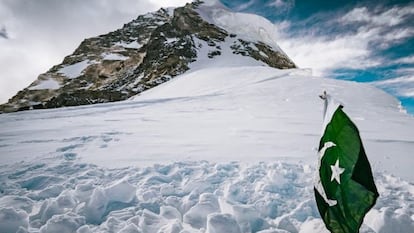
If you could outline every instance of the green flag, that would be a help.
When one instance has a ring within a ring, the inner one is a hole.
[[[324,126],[323,135],[320,140],[319,149],[319,165],[315,179],[315,184],[314,191],[317,205],[321,216],[327,228],[333,233],[357,233],[363,221],[365,215],[374,205],[379,195],[376,188],[368,159],[367,158],[360,138],[358,129],[346,114],[342,110],[342,106],[334,101],[329,95],[324,94],[325,106]]]

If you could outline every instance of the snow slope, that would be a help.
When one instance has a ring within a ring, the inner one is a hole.
[[[359,127],[368,157],[371,162],[380,194],[377,204],[367,216],[361,232],[414,232],[414,173],[410,170],[414,160],[410,153],[414,150],[414,119],[402,111],[396,99],[369,85],[314,77],[306,70],[279,70],[263,66],[237,67],[219,67],[194,70],[126,101],[115,103],[50,110],[39,110],[0,115],[0,226],[1,232],[15,232],[20,226],[20,232],[79,232],[260,232],[326,232],[317,212],[313,197],[312,179],[317,157],[316,151],[322,126],[322,101],[317,97],[325,90],[344,104],[344,109]]]

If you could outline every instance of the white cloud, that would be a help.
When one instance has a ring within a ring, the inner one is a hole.
[[[414,75],[410,74],[412,75],[404,75],[394,78],[381,81],[373,82],[371,83],[379,87],[381,87],[392,91],[395,95],[405,97],[414,97]]]
[[[293,0],[276,0],[274,1],[270,3],[269,2],[269,6],[275,7],[279,9],[290,9],[294,7],[295,3],[295,1]]]
[[[323,37],[316,37],[308,36],[306,37],[300,37],[293,39],[285,38],[278,41],[280,46],[292,59],[299,67],[306,68],[312,68],[314,75],[321,76],[329,75],[332,70],[339,68],[343,68],[358,69],[375,66],[380,64],[381,60],[371,58],[367,43],[365,41],[361,41],[358,36],[347,36],[330,39]]]
[[[236,8],[240,11],[248,9],[250,7],[254,4],[255,4],[255,0],[250,0],[249,2],[242,4]]]
[[[4,103],[18,91],[28,86],[39,74],[43,73],[53,66],[60,63],[66,55],[70,55],[83,39],[112,31],[119,28],[139,15],[150,11],[154,11],[161,7],[183,5],[190,0],[161,1],[151,0],[120,0],[116,1],[108,0],[73,0],[69,1],[51,0],[0,0],[0,26],[7,28],[8,40],[0,38],[0,103]]]
[[[306,28],[302,29],[302,35],[292,37],[288,34],[289,28],[294,23],[282,23],[282,26],[277,25],[279,33],[278,42],[280,46],[292,59],[300,67],[312,68],[315,75],[325,76],[329,76],[332,71],[338,69],[364,69],[379,66],[385,62],[385,58],[378,56],[379,49],[383,49],[387,48],[391,45],[413,36],[414,34],[414,26],[407,27],[403,24],[407,21],[406,17],[414,14],[414,9],[411,5],[406,7],[394,8],[378,14],[370,13],[365,7],[353,9],[343,15],[339,15],[336,19],[332,17],[331,22],[337,22],[333,26],[339,28],[351,22],[362,22],[354,33],[348,34],[331,35],[316,33],[312,33],[312,30],[323,30],[324,25],[320,24],[313,26],[316,28]],[[397,24],[402,26],[389,27]],[[385,22],[388,18],[392,21]],[[390,19],[395,17],[394,22]]]
[[[4,39],[8,39],[9,38],[8,33],[5,27],[3,26],[0,30],[0,37],[2,37]]]
[[[343,22],[348,23],[363,22],[368,23],[372,25],[383,26],[394,26],[399,24],[403,22],[405,16],[414,14],[414,7],[394,7],[383,12],[378,14],[369,11],[367,7],[358,7],[360,8],[355,8],[339,19]]]

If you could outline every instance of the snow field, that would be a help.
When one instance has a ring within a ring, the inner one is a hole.
[[[400,110],[398,100],[371,86],[336,80],[312,77],[308,70],[280,70],[261,66],[219,67],[204,69],[200,67],[127,101],[89,106],[21,112],[0,115],[0,232],[75,232],[79,233],[100,232],[175,232],[179,233],[192,232],[258,232],[265,233],[284,232],[315,233],[326,232],[315,205],[313,194],[314,167],[317,163],[316,149],[323,123],[322,116],[323,105],[318,96],[324,90],[344,104],[344,110],[358,126],[367,154],[372,166],[380,196],[376,205],[367,215],[361,232],[395,232],[414,233],[414,177],[412,171],[413,158],[407,153],[414,150],[413,118]]]
[[[263,233],[286,232],[326,232],[317,210],[313,197],[313,176],[314,168],[306,164],[278,162],[248,164],[237,162],[220,163],[200,162],[183,162],[139,168],[108,169],[89,164],[78,163],[63,160],[51,162],[47,160],[34,164],[22,163],[0,168],[0,228],[4,233],[15,232],[38,232],[43,233],[60,232],[64,233],[69,232],[85,233],[92,232],[119,232],[123,233],[140,232],[147,233],[165,232],[174,233],[185,232],[230,233],[259,232]],[[410,233],[414,228],[414,185],[392,176],[376,173],[375,178],[381,195],[374,209],[367,215],[361,232],[397,232]]]

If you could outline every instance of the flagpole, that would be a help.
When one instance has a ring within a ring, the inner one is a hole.
[[[323,94],[319,95],[319,96],[323,101],[324,99],[324,107],[323,116],[325,119],[327,108],[328,102],[327,104],[328,100],[327,102],[327,93],[325,89],[323,93]]]

